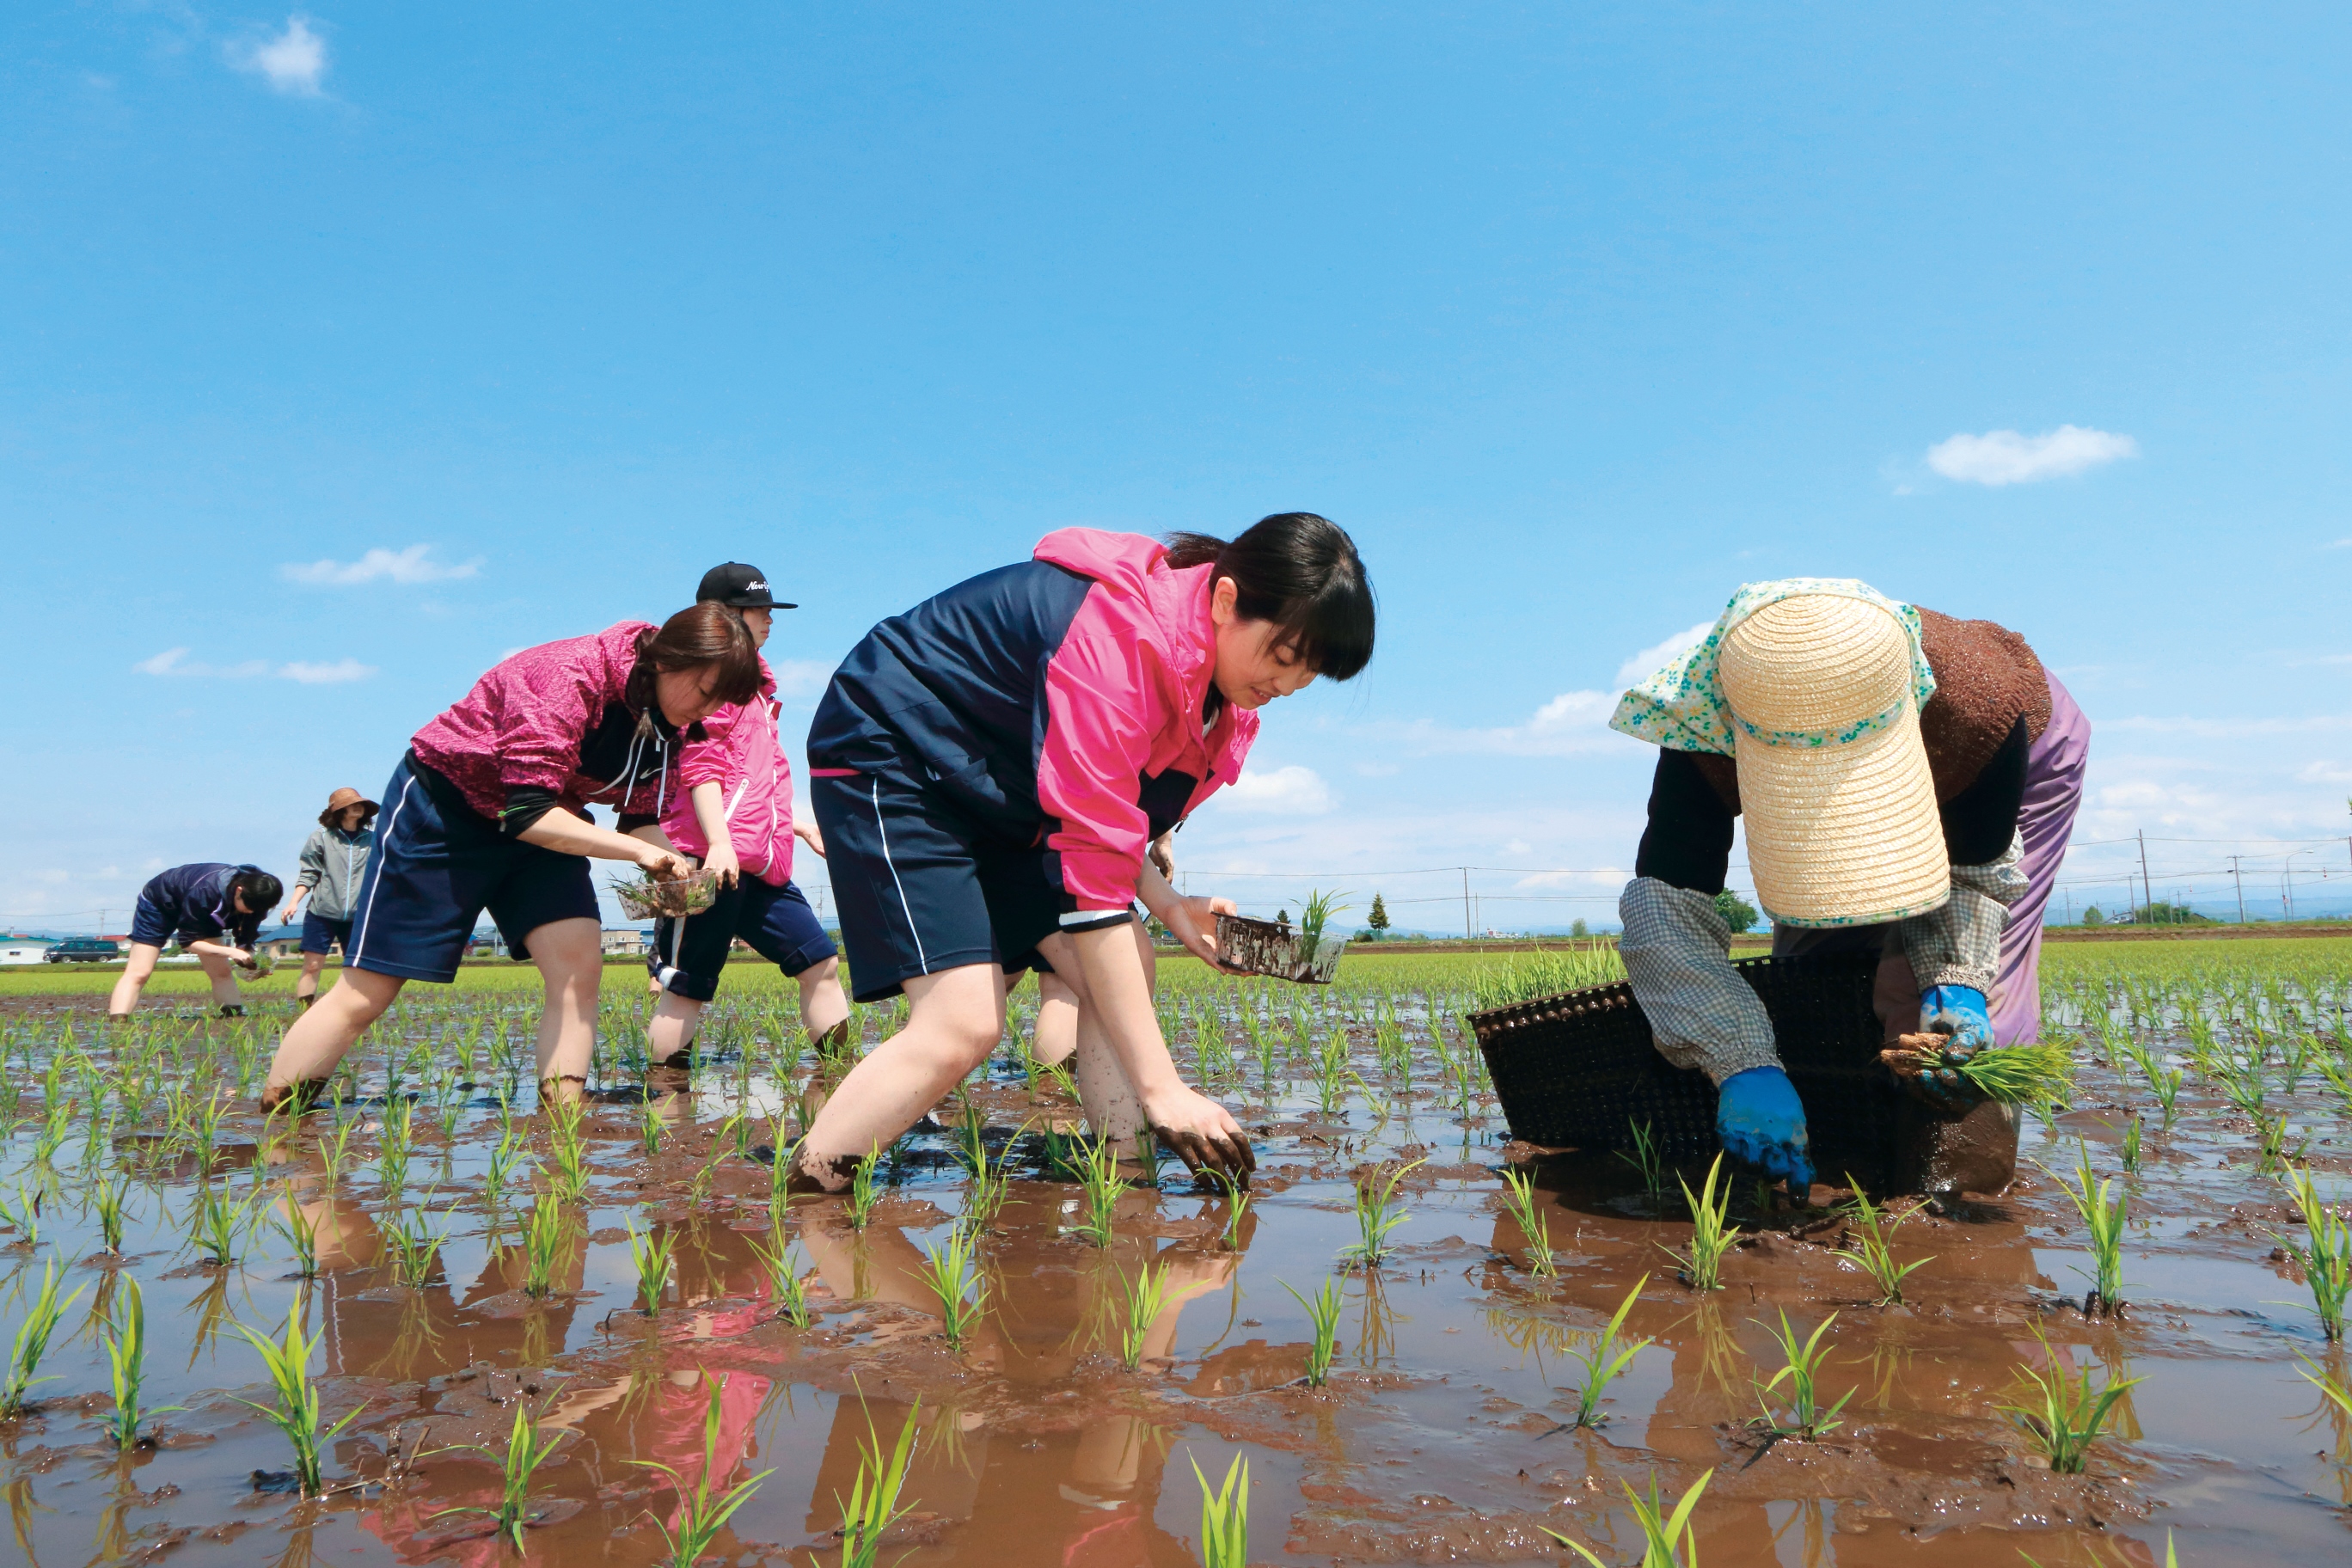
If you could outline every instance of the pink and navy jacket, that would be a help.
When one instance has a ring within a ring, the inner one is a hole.
[[[791,878],[793,850],[792,770],[778,734],[779,704],[773,675],[762,658],[761,693],[752,702],[722,710],[701,722],[708,739],[688,742],[680,753],[678,791],[661,826],[675,847],[698,858],[707,857],[710,847],[693,810],[688,792],[703,784],[715,782],[721,789],[721,810],[742,870],[772,886],[782,887]]]
[[[645,621],[623,621],[599,633],[527,648],[503,660],[480,678],[467,695],[415,734],[411,752],[453,784],[471,808],[513,835],[555,805],[579,813],[592,801],[614,805],[622,816],[658,820],[679,791],[677,767],[680,736],[654,706],[650,723],[642,727],[624,699],[641,638],[658,629]]]
[[[1031,562],[981,574],[875,627],[842,664],[817,710],[809,738],[811,769],[820,776],[882,773],[915,784],[1013,845],[1039,845],[1071,905],[1064,923],[1082,926],[1085,914],[1129,909],[1149,843],[1237,776],[1259,727],[1257,714],[1225,704],[1203,729],[1214,666],[1212,566],[1171,569],[1164,547],[1144,536],[1069,528],[1045,536]]]

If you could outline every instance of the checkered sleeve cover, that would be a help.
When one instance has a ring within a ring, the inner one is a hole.
[[[1621,895],[1622,955],[1633,988],[1662,1054],[1678,1067],[1701,1068],[1717,1083],[1750,1068],[1780,1065],[1772,1026],[1759,997],[1733,968],[1728,958],[1729,931],[1710,896],[1650,878],[1635,878]]]
[[[1986,865],[1951,868],[1952,893],[1949,901],[1937,910],[1901,921],[1902,941],[1921,990],[1944,984],[1968,987],[1990,996],[2000,966],[2000,942],[2008,910],[2024,895],[2030,884],[2021,868],[2022,837],[2015,835],[2002,857]]]

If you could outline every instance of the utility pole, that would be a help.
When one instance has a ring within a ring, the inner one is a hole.
[[[2242,858],[2236,855],[2230,856],[2232,862],[2233,881],[2236,885],[2239,913],[2238,924],[2245,924],[2245,915],[2241,868],[2239,863]]]
[[[1461,868],[1465,905],[1465,941],[1474,940],[1472,904],[1468,879],[1467,868]]]
[[[2143,887],[2146,906],[2152,914],[2154,901],[2152,891],[2152,886],[2149,881],[2145,843],[2145,830],[2139,830],[2137,835],[2143,868]]]

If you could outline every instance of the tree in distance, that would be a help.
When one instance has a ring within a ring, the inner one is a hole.
[[[2095,905],[2090,905],[2084,910],[2081,921],[2084,927],[2101,927],[2106,923],[2106,918],[2101,910]]]
[[[1758,910],[1727,888],[1716,896],[1716,909],[1734,934],[1749,931],[1760,918]]]
[[[1390,928],[1391,923],[1381,896],[1377,890],[1367,921],[1368,929],[1374,933],[1385,933]]]

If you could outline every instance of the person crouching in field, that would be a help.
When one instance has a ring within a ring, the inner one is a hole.
[[[719,605],[697,605],[656,626],[629,620],[596,634],[528,648],[492,668],[464,699],[419,731],[388,782],[376,846],[362,876],[342,980],[288,1030],[271,1064],[261,1108],[311,1099],[360,1037],[412,978],[450,984],[485,908],[514,954],[540,966],[546,989],[536,1056],[542,1094],[583,1086],[592,1054],[602,966],[601,916],[587,859],[617,859],[669,880],[689,870],[676,853],[628,835],[629,828],[660,819],[677,789],[677,752],[707,716],[757,694],[761,669],[751,635],[739,616]],[[609,803],[619,815],[618,831],[593,823],[589,802]]]
[[[1353,542],[1325,518],[1295,512],[1265,518],[1232,542],[1180,533],[1170,542],[1078,528],[1048,534],[1028,562],[984,574],[875,627],[841,665],[818,709],[809,740],[814,808],[821,825],[858,1000],[910,997],[908,1025],[856,1064],[808,1127],[787,1182],[793,1191],[840,1191],[860,1158],[898,1138],[992,1050],[1003,1035],[1005,973],[1034,949],[1079,997],[1144,1123],[1188,1164],[1244,1177],[1255,1163],[1248,1138],[1232,1114],[1179,1078],[1152,1007],[1148,940],[1130,914],[1155,816],[1175,821],[1237,776],[1266,701],[1298,691],[1319,674],[1352,678],[1372,654],[1374,602]]]
[[[281,917],[281,924],[291,924],[307,894],[310,906],[303,915],[299,947],[303,963],[295,986],[295,1000],[306,1010],[314,1001],[320,976],[330,951],[338,946],[349,957],[352,931],[351,912],[375,837],[369,825],[380,809],[378,803],[365,799],[355,788],[335,789],[299,855],[296,889]]]
[[[836,950],[791,876],[795,836],[821,856],[824,848],[814,825],[794,820],[791,766],[779,737],[774,677],[761,659],[760,691],[750,703],[723,710],[703,722],[708,739],[686,745],[678,766],[683,792],[659,826],[639,830],[639,836],[677,848],[717,873],[721,887],[711,908],[692,916],[657,921],[648,964],[659,999],[648,1030],[651,1057],[659,1067],[687,1068],[703,1007],[716,994],[732,942],[739,937],[798,983],[803,1026],[822,1051],[845,1044],[849,1005],[840,980]],[[763,574],[743,563],[729,563],[705,574],[698,592],[698,601],[726,605],[743,619],[756,647],[765,647],[775,610],[795,608],[774,601]]]
[[[283,893],[278,878],[248,864],[194,863],[162,871],[142,887],[136,904],[126,968],[113,987],[107,1008],[110,1018],[125,1018],[132,1012],[166,945],[176,938],[195,957],[210,981],[213,997],[224,1017],[244,1016],[233,966],[254,967],[252,952],[261,919]]]

